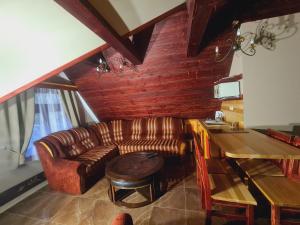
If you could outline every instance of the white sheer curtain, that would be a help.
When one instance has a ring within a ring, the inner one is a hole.
[[[59,94],[59,90],[42,88],[37,88],[35,91],[35,121],[32,135],[29,146],[26,153],[26,159],[36,160],[38,159],[35,149],[33,142],[49,134],[57,131],[64,130],[72,128],[72,125],[70,120],[66,114]]]

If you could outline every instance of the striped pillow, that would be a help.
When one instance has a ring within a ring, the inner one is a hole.
[[[136,119],[134,120],[133,120],[131,125],[132,127],[131,126],[132,132],[131,139],[134,140],[140,140],[142,136],[142,119]]]
[[[171,117],[163,117],[162,120],[162,139],[170,139],[177,138],[177,134],[180,133],[180,127],[176,126],[175,123],[179,121],[174,121],[177,120]]]
[[[113,120],[115,121],[111,121],[112,129],[113,137],[115,141],[122,141],[124,140],[123,135],[123,125],[122,120]]]
[[[66,155],[67,155],[70,157],[74,157],[79,155],[85,152],[86,150],[82,148],[82,147],[75,143],[75,140],[71,133],[67,131],[60,131],[62,132],[57,132],[50,135],[52,137],[56,139],[63,147],[63,149]]]
[[[158,122],[157,118],[148,118],[147,121],[147,134],[146,139],[151,140],[155,140],[157,137],[158,125],[157,120]]]
[[[97,145],[91,140],[90,135],[87,129],[83,128],[74,128],[70,130],[76,137],[81,144],[88,150],[92,149]]]
[[[112,145],[113,143],[112,144],[112,139],[111,139],[109,130],[108,126],[105,122],[101,122],[101,123],[96,124],[97,129],[101,135],[102,139],[103,145],[107,146],[108,145]]]

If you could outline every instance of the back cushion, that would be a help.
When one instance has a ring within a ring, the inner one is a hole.
[[[179,119],[174,118],[170,117],[163,117],[162,119],[161,117],[162,123],[162,139],[170,139],[179,138],[182,133],[182,121]]]
[[[74,128],[70,130],[72,133],[76,138],[81,145],[87,150],[93,149],[96,145],[95,141],[92,140],[89,133],[87,129],[83,128]]]
[[[158,130],[159,126],[158,125],[158,118],[149,118],[147,119],[146,120],[146,135],[147,133],[146,139],[151,140],[153,140],[157,138],[158,134]]]
[[[62,132],[57,132],[50,135],[52,137],[58,141],[62,146],[62,149],[65,153],[67,157],[74,157],[79,155],[85,152],[86,151],[83,147],[76,143],[74,138],[70,132],[68,131],[60,131]]]
[[[142,138],[143,132],[143,119],[136,119],[132,121],[131,122],[131,139],[134,140],[140,140]]]
[[[114,141],[118,141],[116,142],[122,141],[124,140],[125,124],[126,126],[125,121],[119,120],[113,120],[115,121],[111,121],[111,126],[112,134]]]
[[[102,140],[103,145],[111,145],[113,144],[112,139],[110,135],[110,133],[107,123],[103,122],[99,123],[98,123],[93,126],[95,126],[97,131],[100,135]]]

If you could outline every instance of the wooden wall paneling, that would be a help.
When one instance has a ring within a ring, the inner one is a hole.
[[[225,121],[230,123],[233,122],[239,122],[239,126],[240,128],[244,128],[244,107],[243,100],[224,100],[226,101],[222,101],[221,107],[221,111],[224,112],[225,117],[224,119]]]
[[[226,42],[227,38],[233,35],[230,28],[221,33],[209,45],[205,46],[198,56],[193,58],[186,57],[187,24],[188,16],[186,10],[182,10],[158,23],[155,26],[146,52],[143,64],[136,66],[137,71],[125,69],[123,73],[98,73],[93,65],[86,63],[81,63],[76,66],[65,71],[69,78],[75,83],[83,97],[85,98],[94,111],[101,120],[120,119],[131,119],[139,117],[160,116],[174,116],[182,118],[204,118],[213,117],[215,110],[220,110],[221,106],[221,102],[213,98],[213,86],[215,82],[229,74],[232,57],[228,57],[223,63],[216,63],[214,60],[214,50],[216,43],[221,44]],[[107,57],[108,62],[119,55],[113,48],[108,48],[104,53]]]

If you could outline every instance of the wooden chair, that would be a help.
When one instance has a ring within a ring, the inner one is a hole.
[[[273,162],[269,160],[259,159],[239,159],[235,160],[236,164],[240,167],[243,172],[242,176],[245,181],[249,180],[248,179],[257,175],[274,176],[281,176],[283,177],[284,175],[280,168]]]
[[[271,205],[271,225],[292,224],[300,224],[300,220],[296,221],[284,219],[281,219],[281,214],[284,213],[285,215],[292,214],[294,215],[297,214],[299,219],[300,211],[300,183],[284,177],[259,176],[255,176],[252,180],[254,184],[262,193],[267,199]]]
[[[288,144],[292,144],[294,141],[294,136],[287,133],[286,133],[279,131],[271,129],[267,129],[267,134],[271,137],[286,143]],[[284,175],[288,176],[289,162],[291,161],[284,159],[280,160],[273,160],[274,163],[278,165],[281,169]]]
[[[252,225],[254,221],[254,217],[253,213],[254,209],[254,205],[257,205],[256,201],[246,187],[238,177],[227,174],[208,174],[207,161],[201,155],[199,165],[200,163],[200,169],[199,169],[201,181],[202,193],[202,206],[206,211],[207,215],[206,220],[206,224],[211,224],[211,217],[214,216],[224,217],[230,220],[239,220],[246,221],[246,225]],[[222,211],[214,210],[213,206],[229,207],[235,209],[244,209],[246,213],[242,214],[230,213],[226,213]]]
[[[208,158],[210,159],[205,159],[208,169],[209,174],[210,173],[221,174],[226,174],[230,172],[230,167],[228,163],[224,160],[219,159],[215,158]],[[202,147],[201,146],[201,138],[199,134],[193,132],[195,151],[195,157],[197,165],[197,172],[199,168],[200,170],[200,158],[203,157],[204,157],[204,151]],[[199,175],[198,171],[197,174]]]

